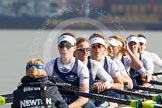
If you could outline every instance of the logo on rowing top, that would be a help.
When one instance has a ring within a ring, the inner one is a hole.
[[[66,75],[66,80],[67,80],[71,82],[73,82],[77,80],[77,76],[73,75],[68,75],[67,77]]]

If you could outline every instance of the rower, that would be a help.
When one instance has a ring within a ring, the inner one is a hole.
[[[136,35],[131,35],[127,37],[126,46],[126,50],[129,56],[125,56],[124,59],[124,66],[125,66],[128,71],[129,69],[130,75],[132,78],[137,74],[139,74],[140,78],[137,78],[136,76],[135,81],[133,78],[133,80],[134,85],[135,87],[137,82],[137,85],[141,85],[146,87],[150,87],[152,85],[148,83],[151,79],[152,75],[151,77],[153,70],[153,64],[149,59],[148,57],[142,54],[140,54],[138,53],[139,43],[138,36]]]
[[[121,74],[119,70],[118,66],[110,57],[106,56],[105,55],[105,51],[107,47],[106,42],[105,44],[105,39],[102,35],[95,33],[93,34],[89,37],[89,40],[91,48],[91,53],[90,58],[97,61],[102,64],[102,65],[107,73],[113,78],[114,82],[114,83],[111,87],[111,88],[120,89],[118,90],[123,90],[124,87],[123,82],[121,76]],[[104,94],[110,96],[115,97],[120,97],[120,95],[115,93],[107,93],[109,92],[106,93]],[[103,104],[98,104],[98,103],[95,105],[101,105]],[[114,106],[116,106],[115,104]]]
[[[147,44],[147,39],[144,35],[140,34],[138,34],[138,37],[140,44],[138,51],[140,53],[147,56],[148,58],[149,56],[149,59],[153,62],[154,66],[154,70],[157,69],[159,70],[156,72],[161,72],[162,70],[162,61],[160,57],[155,53],[147,51],[146,52]],[[157,76],[159,77],[155,76],[152,76],[153,81],[154,80],[157,80],[158,77],[159,79],[161,75]]]

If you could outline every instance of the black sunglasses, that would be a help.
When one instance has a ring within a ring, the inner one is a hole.
[[[90,50],[90,48],[77,48],[78,51],[83,52],[87,51],[88,53]]]
[[[69,49],[75,45],[67,44],[59,44],[58,47],[60,48],[64,48],[65,46],[68,50]]]

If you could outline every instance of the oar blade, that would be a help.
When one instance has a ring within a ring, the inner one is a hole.
[[[4,105],[5,103],[5,98],[4,97],[0,97],[0,105]]]

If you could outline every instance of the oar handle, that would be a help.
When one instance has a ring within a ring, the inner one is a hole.
[[[142,90],[150,91],[153,92],[158,93],[162,93],[162,89],[151,88],[147,87],[138,86],[134,86],[133,89]]]
[[[134,79],[140,79],[141,78],[140,74],[134,74],[136,75],[132,75],[131,77],[134,82],[134,80],[137,81]],[[153,80],[149,80],[151,81],[148,83],[158,85],[162,85],[162,82],[157,81]],[[138,84],[133,84],[136,86]]]
[[[131,78],[134,78],[139,77],[140,78],[139,74],[140,75],[139,73],[138,73],[134,75],[133,74]],[[162,72],[157,72],[159,73],[154,73],[151,75],[157,76],[158,75],[162,75]]]
[[[155,73],[151,74],[157,76],[158,75],[162,75],[162,72],[157,72],[159,73]]]
[[[158,81],[150,80],[150,82],[149,83],[157,85],[162,85],[162,82]]]

